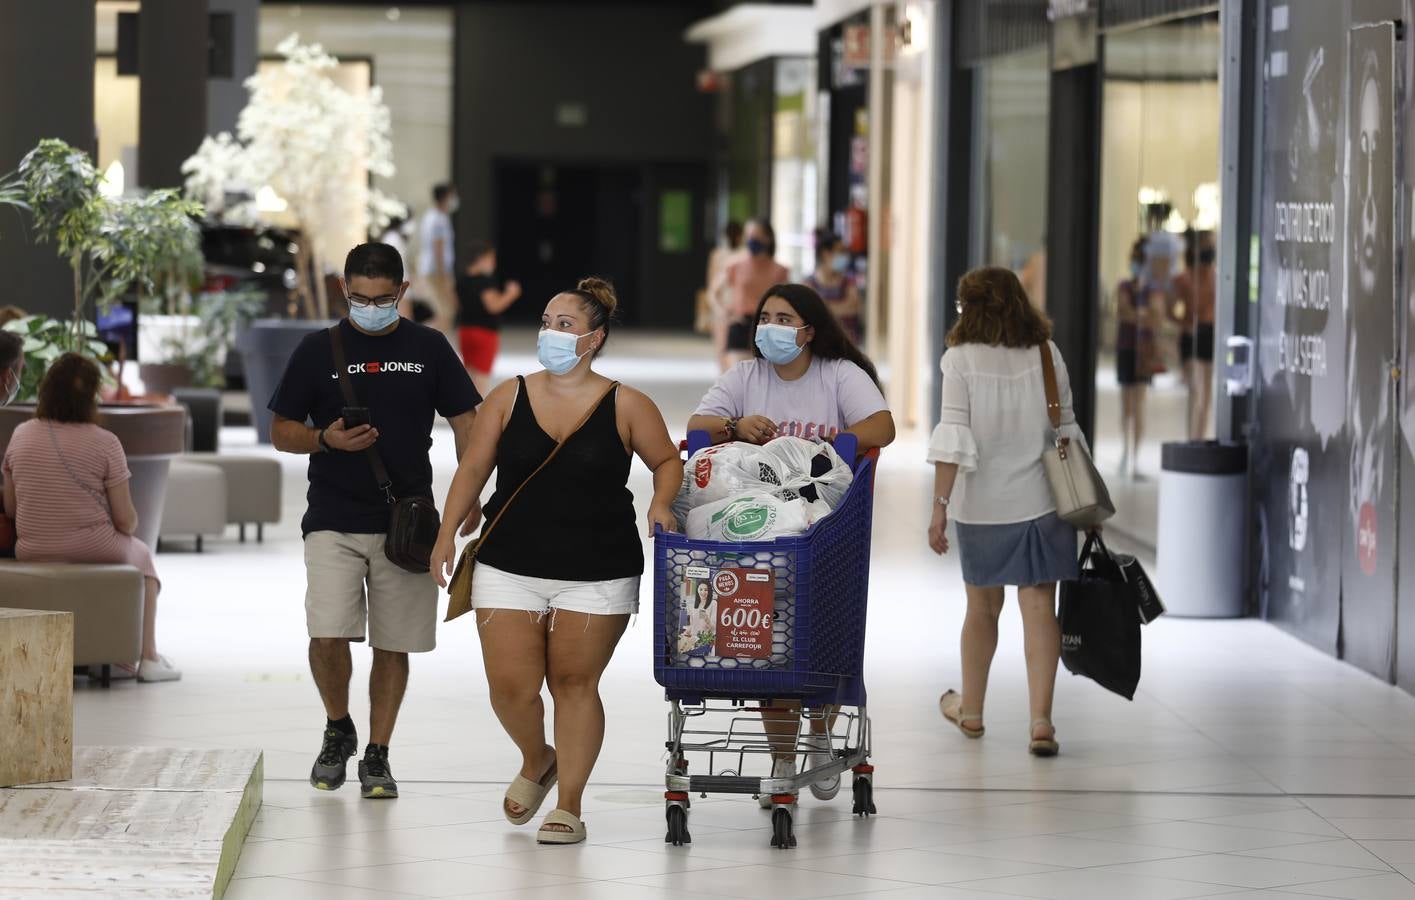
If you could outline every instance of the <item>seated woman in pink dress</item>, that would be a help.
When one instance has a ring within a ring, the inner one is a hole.
[[[4,479],[3,504],[5,513],[16,522],[16,559],[29,562],[120,563],[136,567],[146,576],[142,658],[136,668],[136,679],[146,682],[179,680],[181,672],[157,652],[155,637],[155,609],[160,586],[150,548],[133,536],[139,523],[129,488],[130,473],[117,436],[95,424],[100,373],[96,364],[87,358],[68,352],[53,364],[41,382],[36,418],[16,427],[0,467]]]

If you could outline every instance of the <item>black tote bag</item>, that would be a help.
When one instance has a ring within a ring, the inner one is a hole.
[[[1135,584],[1127,580],[1121,566],[1105,547],[1099,535],[1093,532],[1087,537],[1080,559],[1080,576],[1077,581],[1062,583],[1060,596],[1061,656],[1063,664],[1073,674],[1088,677],[1107,689],[1132,701],[1141,675],[1141,622]]]

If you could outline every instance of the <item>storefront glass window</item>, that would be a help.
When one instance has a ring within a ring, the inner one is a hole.
[[[990,60],[977,69],[977,122],[974,152],[973,242],[972,263],[1004,266],[1018,271],[1035,303],[1045,305],[1045,240],[1049,95],[1050,72],[1048,49],[1044,46]]]
[[[1100,294],[1095,458],[1111,482],[1122,515],[1116,528],[1153,546],[1156,529],[1156,484],[1162,443],[1206,436],[1210,429],[1218,247],[1221,97],[1218,79],[1221,39],[1218,14],[1208,14],[1105,35],[1099,267]]]

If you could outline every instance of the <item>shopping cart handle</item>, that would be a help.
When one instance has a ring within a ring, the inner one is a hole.
[[[689,457],[698,452],[709,447],[713,444],[711,436],[707,430],[694,430],[689,432],[684,443]]]

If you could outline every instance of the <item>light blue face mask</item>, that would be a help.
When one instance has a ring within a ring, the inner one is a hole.
[[[833,257],[831,261],[831,267],[835,272],[843,274],[849,270],[851,259],[846,255],[840,254]]]
[[[542,329],[538,337],[538,360],[547,371],[555,375],[563,375],[573,370],[585,354],[576,354],[579,339],[594,333],[590,331],[584,335],[578,335],[546,329]]]
[[[768,361],[777,365],[784,365],[790,363],[799,356],[804,348],[796,343],[797,332],[803,329],[783,325],[767,324],[759,324],[756,329],[755,342],[757,348]]]
[[[381,308],[372,304],[364,307],[355,306],[351,304],[349,311],[350,318],[359,328],[369,332],[380,332],[388,328],[396,322],[399,316],[398,310],[396,305],[386,308]]]

